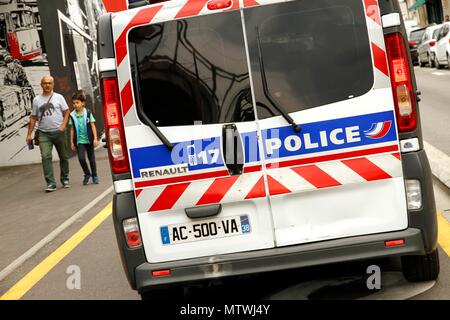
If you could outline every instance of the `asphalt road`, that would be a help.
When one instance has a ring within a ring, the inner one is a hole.
[[[421,93],[420,111],[424,140],[448,155],[450,155],[450,70],[446,69],[438,70],[434,68],[426,68],[415,67],[416,78],[418,89]]]

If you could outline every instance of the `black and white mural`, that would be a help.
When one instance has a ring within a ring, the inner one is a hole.
[[[51,74],[55,79],[55,91],[62,94],[70,105],[70,97],[75,90],[82,89],[86,92],[88,99],[87,105],[98,120],[97,127],[101,133],[103,127],[101,110],[100,93],[96,63],[97,37],[96,33],[98,17],[104,12],[101,0],[0,0],[0,166],[40,163],[40,149],[28,150],[25,141],[33,97],[41,92],[40,79],[47,74]],[[58,159],[55,151],[54,159]]]

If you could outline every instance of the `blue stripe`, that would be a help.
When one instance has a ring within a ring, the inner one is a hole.
[[[397,134],[395,127],[395,118],[393,110],[379,113],[318,122],[301,124],[302,129],[301,133],[295,133],[290,126],[270,129],[262,131],[265,158],[271,160],[330,151],[343,150],[353,147],[369,147],[376,144],[397,141]],[[188,164],[190,172],[207,169],[225,168],[220,136],[199,140],[187,141],[176,143],[172,153],[163,145],[131,149],[130,154],[134,178],[140,178],[140,169],[144,169],[181,164]],[[257,132],[241,133],[245,154],[245,163],[249,164],[260,161]],[[379,139],[369,139],[364,132],[371,128],[375,123],[391,121],[392,125],[390,130],[386,136]],[[274,145],[278,147],[270,152],[266,147],[267,138]],[[216,155],[217,161],[212,163]]]

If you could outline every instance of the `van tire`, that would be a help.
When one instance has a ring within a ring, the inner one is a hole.
[[[173,300],[177,301],[183,299],[184,295],[184,287],[180,286],[182,287],[169,287],[155,288],[140,294],[142,300],[167,301],[173,301]]]
[[[438,250],[436,249],[430,253],[425,255],[409,256],[404,256],[401,258],[404,277],[409,281],[412,282],[429,281],[437,279],[440,271]]]

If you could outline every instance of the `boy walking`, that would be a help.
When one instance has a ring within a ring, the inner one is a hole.
[[[86,97],[82,90],[75,92],[72,98],[72,103],[75,109],[71,112],[69,121],[71,146],[72,150],[77,152],[79,161],[84,173],[83,185],[87,185],[91,177],[94,184],[98,184],[99,180],[97,174],[94,149],[98,144],[97,132],[95,124],[95,119],[90,111],[85,108]],[[90,165],[90,171],[85,158],[86,152],[88,157]]]

